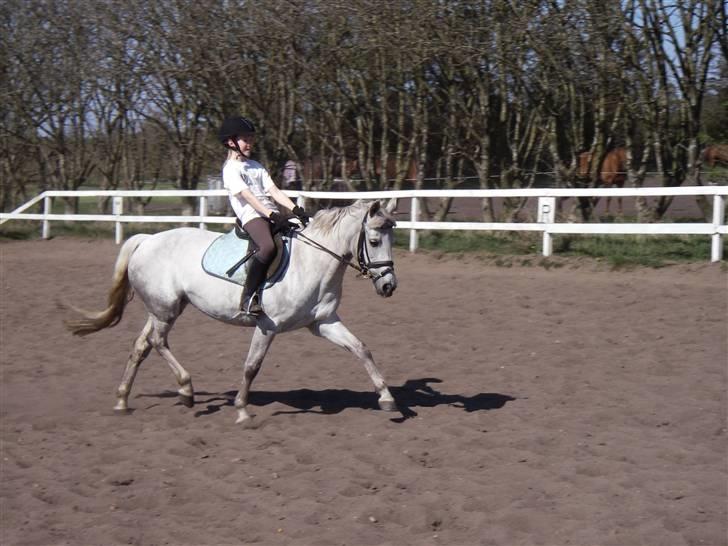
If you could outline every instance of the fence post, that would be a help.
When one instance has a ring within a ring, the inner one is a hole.
[[[550,224],[555,222],[555,197],[538,197],[538,223]],[[553,249],[552,236],[548,230],[548,226],[545,226],[543,232],[542,251],[542,255],[546,257],[551,256]]]
[[[419,197],[413,197],[411,202],[410,221],[413,222],[417,222],[419,218]],[[416,229],[412,228],[410,231],[410,235],[409,248],[410,252],[415,252],[418,247],[418,233]]]
[[[725,213],[725,196],[721,195],[714,195],[713,206],[713,224],[715,231],[712,236],[711,253],[711,262],[716,262],[721,261],[723,256],[722,235],[718,230],[723,224]]]
[[[44,213],[45,217],[42,223],[42,239],[50,239],[50,222],[46,216],[52,213],[52,198],[47,196],[44,199]]]
[[[202,194],[199,198],[199,214],[202,218],[207,216],[207,197]],[[199,225],[199,229],[206,229],[206,225],[204,221],[201,221]]]
[[[123,196],[114,196],[112,200],[112,214],[117,217],[123,214]],[[116,244],[120,244],[123,241],[124,233],[123,223],[118,220],[115,224],[115,240]]]

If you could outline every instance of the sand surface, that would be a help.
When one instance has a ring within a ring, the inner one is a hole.
[[[396,253],[399,290],[388,300],[377,297],[370,283],[347,273],[341,317],[370,348],[386,376],[401,412],[376,411],[376,395],[361,364],[351,355],[302,330],[276,338],[253,388],[251,407],[257,425],[249,430],[234,425],[233,399],[252,331],[215,322],[189,308],[169,337],[175,355],[192,375],[197,404],[191,410],[178,403],[175,380],[161,357],[153,353],[142,366],[130,398],[132,415],[114,416],[115,391],[133,340],[144,323],[143,306],[134,299],[120,325],[79,340],[64,331],[54,300],[59,296],[89,310],[103,307],[118,246],[107,240],[60,239],[1,243],[0,538],[1,545],[233,545],[657,545],[726,545],[728,491],[726,403],[728,280],[720,266],[707,264],[614,272],[589,264],[548,269],[537,267],[498,268],[473,258],[442,259],[432,254]]]

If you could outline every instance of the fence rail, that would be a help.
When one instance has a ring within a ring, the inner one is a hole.
[[[362,192],[318,192],[285,190],[286,194],[304,207],[306,199],[328,199],[335,200],[405,198],[411,199],[410,221],[398,221],[397,227],[410,231],[409,251],[416,251],[418,244],[418,232],[422,230],[542,231],[542,255],[549,256],[553,253],[552,234],[623,234],[704,235],[711,236],[711,261],[716,262],[723,258],[722,237],[728,234],[725,218],[727,186],[693,186],[689,187],[623,188],[543,188],[508,190],[413,190]],[[90,221],[115,223],[116,244],[123,240],[124,223],[198,223],[203,230],[207,224],[232,224],[236,218],[225,216],[212,216],[208,214],[208,198],[227,196],[226,190],[89,190],[66,191],[45,191],[10,213],[0,213],[0,224],[13,220],[36,220],[41,222],[41,237],[50,238],[50,221]],[[671,196],[713,196],[712,223],[620,223],[600,224],[555,222],[556,198],[579,197],[619,197],[624,196],[650,197]],[[420,199],[441,197],[464,198],[495,198],[514,197],[537,198],[538,221],[529,223],[485,222],[431,222],[419,221]],[[198,215],[124,215],[124,199],[133,197],[198,197]],[[53,214],[52,205],[54,197],[112,197],[112,214]],[[43,201],[43,213],[30,213],[24,212]]]

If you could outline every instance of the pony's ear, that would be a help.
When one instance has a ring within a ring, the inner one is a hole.
[[[374,217],[380,209],[381,205],[380,201],[376,200],[371,205],[368,213],[369,217]]]
[[[385,210],[389,215],[394,214],[397,208],[397,200],[396,198],[392,198],[390,199],[389,199],[385,206]]]

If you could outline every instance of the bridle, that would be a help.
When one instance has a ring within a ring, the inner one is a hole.
[[[359,269],[363,275],[369,278],[374,282],[386,275],[394,272],[394,263],[390,260],[374,262],[370,259],[366,243],[366,216],[365,214],[360,231],[357,246],[357,257]],[[372,274],[371,269],[382,268],[387,268],[377,274]]]
[[[307,236],[300,231],[294,230],[297,238],[301,238],[308,244],[318,249],[327,253],[342,263],[358,271],[361,275],[370,279],[375,282],[387,274],[394,272],[394,264],[392,260],[378,261],[371,261],[366,243],[366,214],[361,225],[357,245],[357,265],[349,259],[332,251],[316,241]],[[373,273],[371,269],[383,268],[387,268],[378,273]]]

